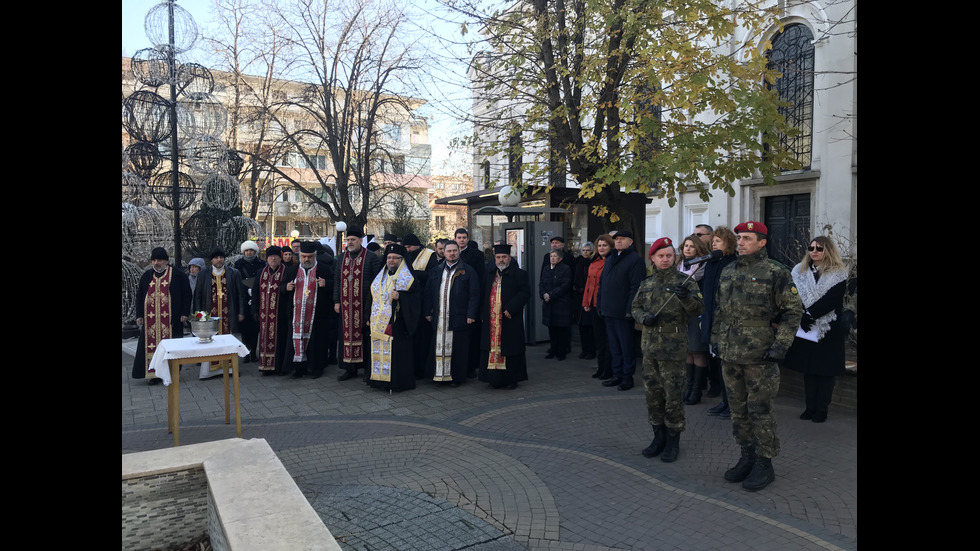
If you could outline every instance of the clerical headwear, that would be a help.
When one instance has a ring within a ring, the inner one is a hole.
[[[313,241],[303,241],[300,245],[300,252],[307,254],[314,254],[318,252],[317,247],[318,243]]]
[[[512,246],[508,244],[495,244],[493,247],[493,251],[495,255],[498,254],[504,254],[511,255]]]
[[[207,260],[211,260],[216,257],[221,257],[223,258],[227,256],[223,250],[219,248],[215,248],[210,254]]]
[[[422,246],[422,244],[418,237],[413,233],[407,233],[403,239],[403,245],[408,246]]]
[[[398,237],[394,234],[390,233],[385,233],[383,239],[383,241],[387,241],[396,242],[398,241]]]
[[[349,227],[347,231],[347,236],[351,236],[363,238],[364,236],[363,230],[359,227]]]
[[[155,247],[151,253],[150,260],[169,260],[169,256],[166,250],[162,247]]]
[[[274,245],[267,247],[266,252],[266,258],[271,256],[275,256],[282,257],[282,249],[279,247]]]
[[[393,243],[386,246],[384,253],[386,258],[390,254],[394,253],[403,257],[407,256],[407,251],[404,246],[396,243]]]

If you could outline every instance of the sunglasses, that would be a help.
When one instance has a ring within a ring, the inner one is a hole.
[[[818,252],[822,252],[824,251],[824,247],[820,246],[810,246],[809,248],[808,246],[808,251],[812,252],[816,251]]]

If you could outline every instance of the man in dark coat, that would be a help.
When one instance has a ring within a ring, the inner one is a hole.
[[[451,386],[456,387],[465,382],[471,346],[478,349],[478,343],[471,340],[472,326],[478,320],[480,303],[480,279],[478,273],[465,263],[459,260],[459,245],[454,241],[445,242],[444,254],[446,258],[429,272],[427,285],[423,298],[423,315],[429,324],[432,337],[428,342],[425,375],[437,382],[451,381]]]
[[[415,333],[420,324],[422,295],[422,288],[405,259],[407,252],[404,246],[392,242],[385,249],[385,268],[378,273],[371,285],[372,302],[370,321],[371,345],[371,366],[368,385],[386,390],[399,391],[415,388],[414,349],[416,345]]]
[[[242,364],[252,361],[258,362],[257,344],[258,340],[258,321],[252,314],[252,305],[253,301],[250,291],[255,280],[267,263],[258,257],[260,250],[257,243],[247,239],[240,247],[243,256],[234,263],[234,268],[239,271],[242,281],[242,292],[245,300],[247,313],[242,321],[240,329],[242,337],[242,342],[249,350],[249,355],[243,359]]]
[[[571,301],[571,281],[572,275],[569,266],[562,262],[562,250],[553,249],[546,257],[551,260],[550,264],[542,269],[539,284],[539,297],[542,301],[542,323],[549,328],[551,348],[545,358],[556,358],[562,362],[570,348],[570,335],[572,314]]]
[[[348,228],[346,239],[347,249],[338,255],[334,271],[335,281],[333,289],[334,309],[339,316],[338,322],[340,345],[343,350],[337,356],[344,373],[337,377],[340,382],[356,377],[358,368],[364,368],[364,381],[367,382],[369,376],[370,342],[369,318],[371,310],[371,298],[370,286],[384,264],[379,257],[362,246],[364,234],[360,227]]]
[[[413,233],[408,233],[404,236],[402,244],[407,252],[405,259],[408,266],[412,269],[415,279],[419,282],[420,290],[423,295],[427,285],[428,272],[437,265],[439,260],[434,250],[423,246],[419,238]],[[431,323],[420,323],[415,338],[417,345],[414,350],[414,371],[416,378],[421,378],[425,375],[426,363],[429,352],[432,336]]]
[[[471,267],[479,274],[481,290],[486,279],[487,272],[484,254],[478,247],[477,243],[471,240],[467,230],[463,228],[457,228],[454,234],[454,239],[460,248],[460,260]],[[477,368],[481,362],[479,347],[471,346],[469,362],[466,377],[473,378],[477,376]],[[472,327],[471,343],[479,342],[482,337],[482,321],[478,320]]]
[[[139,334],[132,372],[132,378],[139,379],[150,377],[149,384],[157,384],[162,380],[153,373],[147,373],[147,368],[158,343],[161,339],[183,338],[183,323],[188,320],[191,304],[191,291],[188,278],[184,272],[169,265],[169,255],[163,247],[153,248],[150,259],[151,267],[143,273],[138,284],[136,299],[136,316],[135,321],[141,330]]]
[[[293,378],[299,378],[308,373],[315,379],[321,377],[327,364],[329,344],[326,335],[329,312],[333,309],[332,280],[333,276],[330,264],[321,264],[316,261],[317,243],[310,241],[303,241],[300,246],[300,265],[286,269],[281,287],[282,300],[291,306],[289,310],[290,323],[282,369],[286,372],[293,371]]]
[[[633,247],[632,233],[627,230],[617,232],[614,238],[615,252],[608,257],[600,278],[597,300],[597,309],[605,320],[612,362],[613,378],[603,382],[603,386],[616,386],[620,390],[628,390],[634,386],[633,378],[636,368],[636,332],[631,310],[633,301],[646,272],[643,260]]]
[[[510,244],[494,245],[495,265],[486,275],[483,286],[481,312],[482,329],[481,350],[482,354],[480,380],[489,383],[492,388],[504,387],[515,390],[518,382],[527,380],[527,371],[524,334],[524,309],[531,295],[528,273],[515,265],[511,265]]]

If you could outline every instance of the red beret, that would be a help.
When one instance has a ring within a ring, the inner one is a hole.
[[[752,221],[748,221],[737,225],[734,229],[734,233],[747,232],[753,232],[765,235],[767,236],[768,230],[766,226],[760,222]]]
[[[652,255],[660,249],[673,246],[672,241],[667,237],[662,237],[654,242],[651,247],[648,253],[648,256]]]

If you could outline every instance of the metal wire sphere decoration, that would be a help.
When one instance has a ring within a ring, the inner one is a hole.
[[[144,18],[144,30],[152,45],[162,51],[166,51],[170,46],[169,30],[170,26],[170,7],[173,7],[173,21],[174,35],[173,48],[176,53],[186,52],[194,46],[199,37],[198,27],[191,14],[171,0],[164,0],[149,10]]]
[[[164,52],[155,48],[144,48],[136,52],[131,59],[131,67],[134,77],[143,84],[155,88],[169,83],[171,78],[171,62],[169,56]]]
[[[145,180],[138,175],[131,172],[122,171],[122,199],[123,203],[139,204],[145,202],[149,197],[149,192],[148,185]]]
[[[130,169],[130,160],[125,145],[122,149],[122,160],[121,158],[122,163],[121,167],[124,172]]]
[[[202,203],[210,207],[218,209],[229,210],[240,205],[241,201],[240,185],[237,179],[227,174],[219,173],[214,173],[205,178],[201,186],[202,198]]]
[[[182,227],[183,242],[187,247],[191,255],[206,258],[212,250],[219,246],[218,232],[224,223],[230,220],[232,216],[229,211],[204,207],[189,217],[184,223]]]
[[[139,90],[127,97],[123,102],[122,117],[122,125],[134,140],[155,143],[162,141],[170,137],[171,131],[169,112],[169,102],[161,96],[148,90]]]
[[[126,147],[125,152],[131,165],[131,170],[145,180],[150,179],[153,173],[161,163],[163,158],[156,143],[137,141]]]
[[[172,170],[159,173],[149,181],[149,189],[153,197],[159,205],[169,210],[174,210]],[[196,199],[199,190],[197,184],[191,176],[182,172],[178,172],[178,201],[177,206],[182,210],[186,209],[192,205]]]
[[[215,96],[208,94],[196,94],[192,96],[187,96],[178,100],[177,107],[178,126],[180,130],[179,140],[191,140],[200,136],[221,136],[227,126],[228,110]]]
[[[245,163],[244,159],[239,155],[238,151],[229,148],[228,155],[228,170],[227,174],[238,177]]]
[[[218,231],[218,243],[226,252],[233,251],[239,251],[242,243],[254,237],[265,237],[265,232],[261,225],[251,218],[243,216],[234,216],[222,224]]]
[[[138,284],[143,271],[137,264],[122,259],[122,268],[121,272],[122,286],[122,323],[126,323],[135,319],[138,296]]]
[[[215,135],[200,135],[189,143],[185,150],[185,155],[190,165],[193,169],[206,174],[224,173],[227,169],[229,164],[228,148],[220,138]]]
[[[139,206],[128,203],[122,203],[122,256],[131,259],[148,259],[153,249],[161,243],[173,242],[173,230],[172,221],[159,210],[151,207]]]
[[[177,94],[189,97],[193,97],[201,95],[205,96],[213,93],[215,85],[213,76],[210,70],[206,67],[200,64],[194,63],[184,63],[179,66],[177,72]]]

